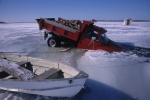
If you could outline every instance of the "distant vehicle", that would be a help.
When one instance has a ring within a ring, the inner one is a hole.
[[[125,26],[131,25],[132,21],[132,19],[130,18],[126,19],[124,19],[123,25],[127,25]]]
[[[0,71],[0,89],[9,91],[18,92],[24,93],[41,95],[45,96],[56,97],[72,97],[76,95],[84,86],[85,82],[88,77],[88,74],[85,73],[67,65],[60,63],[58,64],[54,62],[42,59],[35,58],[24,56],[14,54],[4,53],[0,53],[0,65],[4,65],[2,66],[0,66],[1,70]],[[30,77],[30,79],[26,80],[25,81],[23,76],[24,72],[26,72],[27,72],[28,69],[28,73],[26,73],[25,74],[26,76],[24,77],[29,77],[29,73],[30,72],[33,73],[33,77]],[[15,73],[18,74],[18,77],[15,77],[14,75]],[[12,71],[12,68],[15,68],[16,70],[17,71]],[[8,74],[8,73],[12,73],[13,74]],[[20,67],[17,67],[14,66],[18,66]],[[21,78],[22,76],[23,78],[23,79]],[[4,61],[6,62],[1,62]]]
[[[55,18],[39,18],[41,19],[36,19],[39,25],[39,29],[44,31],[45,36],[44,34],[45,41],[47,38],[47,42],[48,46],[53,47],[70,47],[85,49],[92,50],[96,50],[100,49],[105,50],[110,52],[115,51],[119,51],[122,49],[116,43],[106,37],[105,33],[108,32],[103,28],[99,27],[95,25],[94,24],[92,21],[88,21],[84,20],[83,21],[77,20],[67,20],[62,18],[58,18],[58,20],[55,20]]]

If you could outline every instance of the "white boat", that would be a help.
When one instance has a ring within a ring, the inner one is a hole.
[[[76,95],[84,86],[85,82],[88,77],[89,76],[85,73],[74,68],[61,63],[57,63],[47,60],[36,58],[25,56],[15,55],[17,54],[0,53],[0,59],[7,59],[8,61],[15,62],[15,63],[20,65],[20,67],[24,67],[24,68],[28,66],[28,64],[29,62],[31,66],[32,65],[34,76],[34,77],[28,80],[21,80],[10,75],[6,77],[1,78],[0,81],[0,89],[9,91],[18,92],[24,93],[41,95],[45,96],[58,97],[72,97]]]

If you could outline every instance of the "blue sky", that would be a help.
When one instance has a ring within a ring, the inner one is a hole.
[[[72,19],[98,19],[115,20],[127,18],[129,17],[135,19],[141,19],[150,20],[150,0],[0,0],[0,21],[34,21],[35,18],[44,17],[62,17]]]

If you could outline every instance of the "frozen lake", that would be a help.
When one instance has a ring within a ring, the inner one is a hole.
[[[12,23],[8,24],[0,24],[0,34],[1,32],[0,41],[0,51],[17,52],[24,52],[24,54],[31,56],[47,59],[57,62],[62,62],[77,68],[84,71],[89,74],[89,78],[86,84],[86,89],[80,93],[77,97],[71,99],[76,100],[150,100],[150,86],[149,88],[150,80],[150,58],[142,57],[136,56],[138,55],[122,52],[118,52],[110,53],[103,51],[94,51],[90,50],[88,51],[76,50],[74,49],[68,52],[59,52],[59,48],[51,48],[47,47],[46,42],[43,38],[43,34],[39,33],[38,27],[36,23]],[[129,26],[123,26],[121,22],[97,22],[96,25],[106,28],[108,32],[106,33],[109,38],[115,41],[120,42],[125,42],[130,43],[134,45],[143,47],[150,48],[150,22],[136,22]],[[47,97],[32,95],[8,92],[4,91],[0,91],[0,100],[6,99],[11,100],[30,100],[28,99],[37,100],[48,100],[52,98]]]

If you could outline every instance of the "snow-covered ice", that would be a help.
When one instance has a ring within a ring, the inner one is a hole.
[[[131,43],[137,46],[140,46],[150,48],[150,22],[135,22],[128,26],[123,25],[122,22],[97,22],[96,25],[101,26],[107,29],[108,33],[107,31],[107,36],[111,38],[113,40],[117,42],[124,42]]]
[[[0,51],[17,52],[23,52],[28,55],[42,58],[52,60],[56,62],[63,62],[84,71],[89,74],[89,79],[86,84],[86,89],[81,92],[77,97],[73,98],[75,100],[133,100],[137,99],[140,100],[149,100],[150,96],[150,86],[149,88],[150,80],[150,58],[146,57],[140,57],[135,54],[124,52],[118,52],[110,53],[103,51],[95,51],[91,50],[87,51],[77,50],[74,49],[68,52],[59,52],[58,48],[51,48],[47,47],[46,42],[43,38],[43,35],[39,32],[37,23],[12,23],[10,24],[0,24],[0,34],[1,32],[0,41]],[[96,25],[106,28],[108,32],[106,33],[109,38],[115,41],[120,42],[130,43],[136,45],[134,46],[139,46],[143,47],[150,48],[150,22],[135,22],[130,26],[126,26],[122,25],[122,22],[97,22]],[[28,100],[29,98],[41,100],[45,99],[46,100],[49,98],[47,97],[37,96],[33,95],[21,94],[14,93],[1,91],[0,96],[1,99],[8,98],[13,98],[13,100],[17,100],[17,98],[24,100],[24,99]]]

